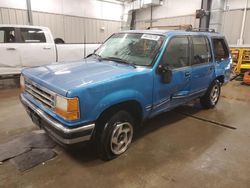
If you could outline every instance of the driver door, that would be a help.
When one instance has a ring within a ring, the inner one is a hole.
[[[164,83],[162,79],[162,75],[159,71],[155,74],[154,85],[153,107],[152,116],[164,111],[168,110],[186,102],[190,92],[191,67],[190,66],[190,47],[189,38],[186,36],[176,36],[171,38],[168,43],[164,53],[161,60],[159,67],[163,67],[172,70],[172,80],[168,83]]]

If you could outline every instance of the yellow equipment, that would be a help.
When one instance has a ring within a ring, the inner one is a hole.
[[[246,72],[250,70],[250,47],[234,47],[230,48],[230,49],[233,61],[233,70],[234,74],[238,75],[240,74],[244,74]]]

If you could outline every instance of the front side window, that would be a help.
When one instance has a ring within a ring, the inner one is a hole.
[[[225,43],[224,39],[212,39],[213,43],[215,58],[216,61],[221,61],[219,60],[225,59],[229,57],[229,52]]]
[[[20,29],[21,33],[21,41],[24,43],[45,43],[46,41],[45,35],[43,31],[39,29],[22,28]]]
[[[16,41],[15,31],[14,28],[0,28],[0,43],[15,43]]]
[[[209,43],[207,38],[203,36],[194,36],[196,37],[192,37],[193,49],[193,59],[192,64],[194,65],[198,64],[209,63],[211,60],[211,55],[210,50]]]
[[[182,37],[177,37],[173,38],[170,40],[164,53],[162,59],[162,65],[163,65],[171,69],[184,67],[189,66],[189,42],[187,37],[185,36],[180,36]]]
[[[164,37],[159,35],[148,34],[134,33],[119,33],[114,35],[105,42],[96,52],[96,54],[97,54],[103,58],[121,59],[122,60],[131,63],[135,65],[144,66],[148,66],[152,65],[153,61],[159,50],[164,40]]]

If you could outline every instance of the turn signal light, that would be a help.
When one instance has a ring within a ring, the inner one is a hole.
[[[56,103],[54,111],[60,116],[67,120],[76,120],[80,118],[80,116],[79,101],[77,97],[73,98],[67,98],[57,95],[56,98]]]

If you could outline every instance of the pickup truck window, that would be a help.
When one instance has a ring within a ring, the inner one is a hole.
[[[21,39],[22,43],[46,43],[46,39],[45,35],[43,31],[39,29],[23,28],[20,29],[21,35]]]
[[[221,39],[215,38],[211,40],[213,41],[213,43],[215,58],[216,61],[220,61],[222,59],[228,58],[229,56],[229,52],[225,43],[224,39]]]
[[[162,62],[163,65],[169,67],[170,69],[179,68],[187,66],[189,66],[189,43],[188,38],[184,36],[185,37],[178,37],[172,38],[169,42],[165,51],[163,55]]]
[[[12,43],[16,42],[15,32],[14,28],[10,28],[6,27],[4,28],[0,28],[0,43]]]
[[[0,30],[0,43],[4,43],[4,31],[2,30]]]
[[[164,40],[164,37],[159,35],[148,34],[134,33],[118,33],[120,34],[115,34],[111,37],[97,50],[96,54],[97,54],[103,58],[107,58],[112,57],[113,59],[118,58],[131,63],[135,65],[145,66],[149,66],[152,65],[153,61],[159,50]]]
[[[194,36],[193,38],[192,36],[193,50],[193,59],[192,63],[193,65],[197,64],[208,63],[211,61],[211,54],[208,39],[206,37],[202,36]]]

